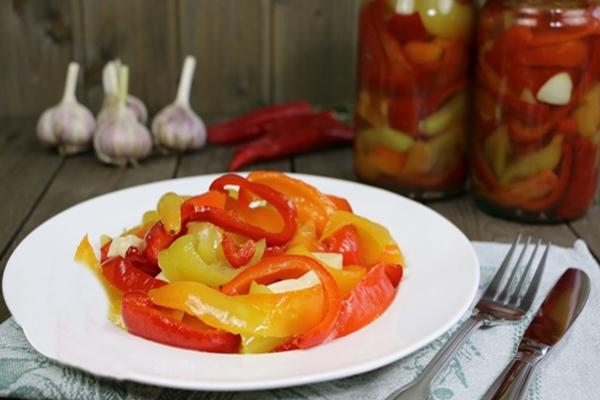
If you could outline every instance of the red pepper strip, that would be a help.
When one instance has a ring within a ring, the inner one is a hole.
[[[452,41],[440,43],[444,50],[444,54],[442,58],[438,69],[432,72],[435,74],[428,77],[440,86],[450,85],[454,82],[462,80],[463,78],[468,72],[470,56],[469,52],[470,44],[462,41],[452,40]]]
[[[427,102],[425,106],[425,113],[424,118],[432,114],[440,108],[445,102],[451,98],[456,94],[466,89],[466,79],[459,79],[445,86],[438,90],[431,93],[428,97]]]
[[[152,276],[138,269],[127,260],[120,256],[109,258],[109,259],[102,263],[101,267],[103,275],[112,286],[125,293],[136,291],[146,292],[151,289],[160,287],[168,283],[157,279]]]
[[[560,28],[562,29],[551,28],[544,30],[538,31],[529,44],[529,47],[546,46],[569,41],[582,39],[589,35],[600,34],[600,24],[593,18],[594,23],[589,24],[589,23],[582,27],[572,28]]]
[[[296,278],[310,271],[315,271],[321,282],[324,296],[325,310],[322,320],[315,326],[301,335],[292,339],[291,344],[297,348],[306,349],[333,339],[334,328],[341,306],[340,294],[336,283],[331,275],[320,263],[309,257],[289,255],[264,258],[256,264],[243,271],[221,289],[226,295],[237,295],[247,293],[253,281],[267,285],[278,280]]]
[[[397,287],[403,276],[403,270],[401,266],[393,264],[379,263],[372,267],[362,279],[352,290],[342,302],[342,307],[335,327],[336,337],[342,337],[354,332],[370,323],[380,316],[389,306],[392,302],[395,296]]]
[[[254,240],[265,239],[268,246],[280,246],[284,245],[291,240],[295,233],[297,226],[296,218],[297,214],[296,209],[292,202],[286,197],[279,192],[265,185],[249,181],[241,176],[232,174],[228,174],[218,178],[211,184],[210,189],[219,191],[226,192],[225,186],[231,185],[248,190],[266,201],[278,211],[284,221],[284,226],[281,232],[269,232],[257,226],[246,223],[237,215],[233,211],[221,209],[209,206],[201,206],[196,208],[192,211],[185,213],[190,216],[183,224],[192,221],[205,221],[210,222],[228,231],[242,235]]]
[[[516,62],[529,66],[539,67],[540,66],[551,66],[567,68],[574,68],[586,64],[589,56],[588,51],[588,46],[582,42],[577,40],[524,50],[515,55]]]
[[[550,109],[548,105],[538,103],[534,104],[527,103],[508,90],[500,87],[500,82],[499,78],[489,67],[484,60],[480,60],[480,67],[477,75],[479,84],[489,91],[492,97],[514,117],[529,123],[541,123],[546,121],[550,115]]]
[[[417,136],[419,131],[419,123],[423,115],[424,101],[421,97],[405,96],[398,96],[389,98],[389,105],[388,118],[390,126],[395,129],[414,136]]]
[[[429,35],[421,20],[419,13],[416,12],[408,15],[394,13],[389,19],[387,23],[387,27],[389,31],[399,42],[404,44],[411,41],[425,41],[428,39]]]
[[[207,133],[208,141],[212,143],[225,144],[231,144],[246,140],[251,139],[264,133],[264,125],[272,121],[289,116],[310,113],[311,109],[310,104],[304,101],[299,101],[278,105],[266,107],[224,123],[211,126],[207,129]]]
[[[574,153],[572,171],[570,179],[564,195],[560,202],[557,212],[557,217],[564,220],[574,219],[584,214],[587,209],[592,203],[596,194],[598,179],[598,147],[585,138],[577,137],[573,144]]]
[[[157,264],[153,263],[147,259],[143,252],[136,247],[130,246],[126,252],[125,259],[138,269],[150,275],[151,276],[155,276],[160,273],[160,269]]]
[[[188,199],[183,202],[181,208],[181,217],[182,221],[189,219],[191,213],[197,208],[203,206],[207,206],[224,209],[228,197],[227,194],[219,191],[211,191],[213,190],[207,192],[200,195],[195,196]]]
[[[102,246],[100,250],[100,261],[103,262],[108,258],[108,254],[112,240],[110,240]]]
[[[521,51],[526,49],[534,37],[531,28],[520,25],[513,25],[504,31],[496,41],[492,48],[483,54],[485,61],[494,69],[496,73],[501,74],[513,63],[515,55]]]
[[[559,179],[555,187],[550,194],[540,199],[531,200],[519,205],[519,208],[531,211],[543,211],[548,212],[557,202],[565,192],[565,190],[571,177],[571,172],[573,161],[573,153],[571,145],[565,141],[562,146],[562,158]]]
[[[223,251],[226,258],[230,265],[235,268],[238,268],[247,264],[252,258],[255,252],[255,242],[252,240],[247,240],[244,244],[240,245],[236,244],[233,240],[228,234],[223,235],[222,244]]]
[[[153,264],[158,265],[157,257],[159,252],[169,247],[172,242],[176,239],[176,236],[170,235],[164,228],[161,221],[155,223],[145,236],[146,248],[145,246],[144,253],[145,257]]]
[[[347,199],[338,196],[332,195],[326,195],[334,204],[338,210],[344,211],[353,212],[352,208],[350,204]]]
[[[177,347],[201,351],[221,353],[238,353],[240,344],[240,337],[231,333],[209,327],[203,328],[180,321],[168,315],[167,309],[153,304],[148,295],[144,293],[135,292],[126,294],[122,301],[122,317],[128,332],[141,337],[157,342]]]
[[[361,255],[360,248],[360,239],[357,228],[353,225],[349,224],[342,227],[336,231],[328,238],[324,242],[328,252],[339,253],[343,255],[343,265],[364,265],[364,261]]]
[[[229,166],[229,171],[234,171],[253,162],[277,159],[337,144],[350,143],[354,137],[354,132],[352,128],[336,120],[331,116],[316,115],[313,121],[300,129],[292,130],[271,131],[269,134],[248,143],[236,149],[234,156]]]

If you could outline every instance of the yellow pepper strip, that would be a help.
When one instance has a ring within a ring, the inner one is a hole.
[[[192,222],[187,225],[188,233],[197,237],[197,245],[196,250],[202,259],[207,264],[226,263],[225,257],[222,250],[222,245],[223,234],[222,229],[211,223],[205,222]]]
[[[474,25],[474,9],[471,5],[463,4],[457,1],[423,0],[419,0],[414,3],[419,13],[422,22],[427,31],[433,36],[445,39],[465,39],[469,37]]]
[[[151,225],[149,224],[154,225],[160,218],[156,210],[148,210],[143,214],[142,219],[142,226]]]
[[[591,140],[596,134],[600,125],[600,84],[596,84],[583,98],[580,106],[574,111],[574,116],[578,124],[578,128],[581,135]]]
[[[497,177],[499,177],[505,172],[507,164],[508,156],[510,152],[511,146],[510,138],[506,126],[504,125],[495,131],[485,140],[483,149],[492,169]]]
[[[331,217],[321,237],[321,242],[329,237],[338,229],[346,225],[351,224],[355,226],[359,234],[361,250],[364,258],[367,264],[371,265],[379,261],[382,254],[385,250],[388,244],[395,244],[394,240],[387,229],[381,225],[358,215],[344,211],[336,211]]]
[[[251,294],[236,296],[229,296],[217,290],[203,284],[195,282],[175,282],[157,289],[153,289],[148,293],[152,301],[158,305],[183,311],[198,318],[208,325],[234,333],[250,336],[254,335],[281,338],[301,334],[307,331],[321,320],[323,309],[323,295],[321,285],[305,290],[273,294]]]
[[[452,124],[463,119],[467,111],[467,96],[465,92],[462,92],[453,98],[444,106],[438,111],[428,117],[420,123],[420,129],[424,135],[433,136],[439,134]]]
[[[197,250],[199,243],[198,237],[190,234],[181,237],[171,244],[169,248],[160,252],[158,256],[159,267],[170,282],[185,281],[191,281],[203,283],[207,285],[214,286],[224,285],[236,276],[240,270],[235,269],[226,264],[216,263],[209,264],[205,262]]]
[[[319,243],[316,231],[316,225],[312,220],[308,220],[299,227],[291,241],[289,242],[288,247],[292,248],[294,247],[301,246],[305,248],[309,251],[315,251],[317,252],[322,250]]]
[[[506,185],[511,184],[519,180],[536,175],[545,170],[551,171],[555,169],[560,162],[562,155],[562,149],[563,135],[555,135],[550,143],[545,147],[537,151],[518,159],[508,166],[500,178],[500,182]]]
[[[173,235],[178,234],[181,229],[181,208],[182,200],[180,196],[172,192],[168,192],[161,197],[157,206],[157,213],[166,231]]]
[[[385,126],[386,127],[372,128],[360,131],[357,135],[362,145],[366,151],[370,151],[374,146],[382,146],[401,153],[408,151],[415,143],[414,139],[409,135],[400,131],[395,130],[389,127]]]
[[[119,291],[106,281],[100,269],[100,263],[90,243],[87,234],[82,239],[78,246],[73,260],[84,265],[92,272],[94,276],[101,284],[106,294],[109,301],[108,314],[108,320],[121,329],[125,329],[125,327],[121,315],[121,303],[122,295]]]
[[[252,335],[242,335],[241,346],[241,353],[246,354],[252,354],[267,353],[272,351],[280,345],[289,340],[289,338],[267,337]],[[270,294],[273,292],[265,285],[259,284],[253,281],[250,287],[249,294]]]
[[[341,269],[332,268],[324,264],[320,259],[316,257],[306,248],[302,246],[297,246],[291,248],[286,251],[286,254],[307,256],[321,263],[332,276],[337,284],[341,297],[344,298],[356,285],[362,278],[366,274],[367,270],[365,267],[356,265],[349,265]],[[254,290],[261,290],[260,284]]]
[[[361,91],[358,95],[358,99],[356,107],[356,110],[359,115],[372,126],[378,127],[387,125],[388,103],[384,97],[380,96],[375,96],[366,91]]]
[[[379,262],[401,265],[402,267],[406,267],[405,260],[403,254],[397,244],[393,243],[394,244],[388,244],[385,248],[378,261]]]

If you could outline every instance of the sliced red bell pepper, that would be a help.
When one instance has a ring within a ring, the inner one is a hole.
[[[568,184],[556,213],[557,217],[561,219],[567,220],[576,218],[584,214],[587,209],[592,203],[596,193],[598,181],[598,157],[599,151],[598,147],[585,138],[579,137],[573,142],[573,163],[572,172]]]
[[[438,110],[446,101],[453,97],[458,93],[466,89],[467,84],[466,79],[458,79],[429,94],[425,107],[424,118],[432,114]]]
[[[404,44],[410,41],[424,41],[428,39],[429,35],[421,20],[419,13],[416,12],[408,15],[395,13],[387,20],[387,27],[389,31],[400,43]]]
[[[531,28],[522,25],[514,24],[502,33],[500,37],[496,40],[491,49],[484,53],[483,56],[487,63],[499,74],[506,70],[514,60],[514,56],[527,48],[534,37]]]
[[[137,268],[127,260],[120,256],[116,256],[108,259],[101,264],[102,274],[111,285],[124,293],[135,291],[147,292],[148,290],[166,285],[165,281],[159,280]]]
[[[303,114],[311,113],[311,105],[304,101],[298,101],[284,104],[266,107],[224,123],[210,126],[207,130],[208,141],[212,143],[225,144],[235,143],[253,138],[264,133],[264,126],[270,122],[289,116]]]
[[[101,246],[100,253],[100,261],[103,262],[108,258],[108,254],[112,240],[110,240],[105,243],[105,244]]]
[[[550,66],[566,68],[575,68],[586,64],[589,57],[588,46],[579,40],[558,43],[546,46],[541,46],[522,50],[513,56],[516,62],[529,66],[538,67],[545,67]]]
[[[571,178],[571,173],[573,161],[573,153],[571,145],[567,142],[564,142],[562,146],[562,157],[560,169],[559,180],[550,194],[540,199],[527,201],[519,205],[520,208],[531,211],[543,211],[549,213],[551,209],[564,194],[569,181]]]
[[[336,337],[340,337],[345,336],[361,328],[370,323],[380,316],[389,306],[395,297],[397,287],[403,276],[403,269],[400,265],[380,263],[370,268],[367,273],[342,302],[342,307],[335,327]]]
[[[530,47],[547,46],[575,40],[580,40],[592,35],[600,34],[600,23],[594,18],[583,26],[577,27],[561,27],[560,29],[552,28],[538,30],[529,44]]]
[[[419,122],[424,115],[422,115],[425,102],[422,97],[412,96],[397,96],[389,98],[389,104],[388,119],[390,126],[396,130],[415,136],[418,136],[419,126]]]
[[[322,320],[315,326],[303,334],[290,340],[291,346],[304,349],[309,348],[328,341],[334,338],[333,331],[341,306],[339,290],[333,277],[320,263],[310,257],[291,255],[284,255],[280,256],[267,257],[243,271],[230,282],[222,287],[222,291],[229,295],[236,295],[248,293],[251,283],[254,281],[260,284],[269,284],[279,280],[296,278],[310,271],[314,271],[320,279],[324,294],[325,310]]]
[[[352,208],[350,204],[347,199],[337,196],[329,194],[327,195],[326,195],[335,205],[338,210],[344,211],[353,212]]]
[[[122,317],[128,332],[141,337],[157,342],[177,347],[201,351],[221,353],[238,353],[241,341],[239,335],[208,327],[204,327],[200,324],[194,325],[181,321],[170,316],[167,309],[153,304],[147,294],[136,292],[125,294],[122,301]]]
[[[222,246],[225,257],[232,267],[238,268],[247,264],[252,258],[255,252],[256,246],[254,241],[249,239],[245,243],[238,245],[229,235],[225,234],[222,240]]]
[[[160,273],[160,269],[157,264],[153,263],[149,260],[148,260],[143,251],[139,250],[137,247],[131,246],[126,251],[125,259],[129,262],[134,266],[144,272],[152,276],[155,276]]]
[[[297,226],[296,218],[297,214],[294,204],[286,197],[277,191],[265,185],[259,183],[251,182],[241,176],[232,174],[228,174],[217,178],[211,185],[209,189],[224,192],[228,191],[224,187],[231,185],[248,190],[265,200],[279,212],[284,221],[284,228],[279,232],[269,232],[258,226],[249,224],[244,221],[231,210],[226,210],[208,206],[202,206],[195,208],[186,222],[195,221],[203,221],[210,222],[228,231],[242,235],[254,240],[265,239],[268,246],[278,246],[285,245],[294,236]]]
[[[364,265],[364,261],[360,249],[360,237],[358,231],[354,225],[349,224],[342,227],[326,239],[324,243],[328,252],[339,253],[343,255],[343,265]]]
[[[227,199],[227,194],[219,191],[215,191],[211,190],[203,194],[191,197],[183,202],[181,208],[181,218],[183,222],[188,219],[195,209],[204,206],[208,206],[221,209],[225,208],[225,204]]]
[[[158,253],[163,250],[169,247],[172,242],[178,237],[170,234],[164,229],[164,227],[161,221],[155,223],[145,236],[146,247],[145,245],[144,253],[145,257],[153,264],[158,265]]]

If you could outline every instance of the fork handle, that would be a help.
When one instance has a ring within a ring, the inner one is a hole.
[[[471,333],[484,324],[485,320],[479,313],[471,316],[452,336],[438,352],[419,376],[411,383],[397,390],[387,397],[386,400],[416,400],[421,399],[426,400],[429,394],[431,383],[440,370],[444,368],[452,358],[456,352],[465,342],[470,337]]]
[[[530,380],[536,367],[544,357],[547,351],[547,347],[543,347],[535,348],[530,347],[520,349],[511,362],[492,384],[482,398],[482,400],[517,400],[525,398]]]

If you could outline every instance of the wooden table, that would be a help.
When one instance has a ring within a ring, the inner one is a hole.
[[[31,231],[50,217],[79,202],[104,193],[131,186],[165,179],[225,171],[232,152],[231,147],[210,147],[198,153],[180,156],[161,157],[157,156],[145,161],[139,168],[116,168],[101,164],[91,153],[64,159],[40,147],[35,137],[35,119],[20,119],[0,120],[0,210],[0,272],[4,270],[8,258],[18,243]],[[600,259],[600,204],[596,204],[584,218],[569,224],[543,225],[532,225],[509,222],[486,215],[477,209],[468,194],[451,200],[434,202],[428,205],[457,225],[472,240],[499,241],[512,241],[517,232],[534,235],[558,245],[571,246],[578,237],[585,240],[597,259]],[[355,181],[352,165],[352,150],[347,148],[323,151],[279,161],[255,165],[254,169],[272,169],[328,176]],[[0,303],[0,322],[9,316],[3,300]]]

